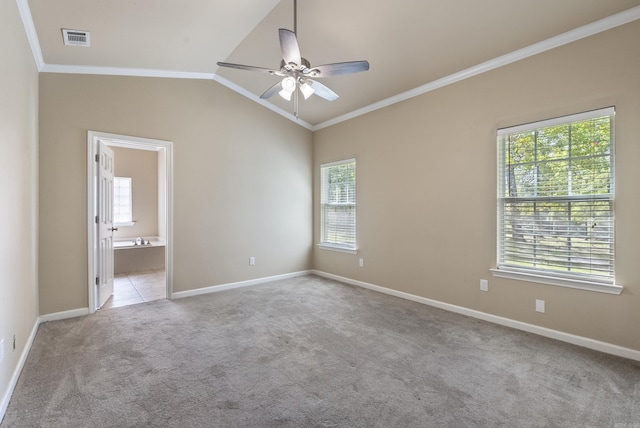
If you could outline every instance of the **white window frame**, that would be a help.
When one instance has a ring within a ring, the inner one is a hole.
[[[133,219],[133,214],[132,193],[133,195],[132,178],[130,177],[114,177],[114,226],[134,226],[135,222]],[[116,221],[121,215],[117,212],[119,204],[115,201],[119,196],[119,191],[122,185],[118,183],[128,183],[129,192],[128,205],[130,216],[123,221]]]
[[[520,267],[509,262],[504,256],[504,247],[507,239],[505,230],[507,221],[502,215],[508,203],[541,203],[549,200],[549,197],[529,196],[523,199],[515,198],[505,194],[506,166],[509,162],[506,158],[506,138],[512,134],[531,132],[535,132],[544,128],[608,116],[614,117],[615,113],[614,107],[602,109],[507,128],[499,129],[497,133],[498,147],[498,214],[497,241],[497,265],[496,269],[491,269],[493,276],[511,279],[542,283],[546,284],[614,294],[621,294],[623,287],[615,284],[613,273],[609,276],[581,272],[559,271],[528,266]],[[611,185],[608,194],[586,195],[574,196],[569,189],[567,196],[555,197],[558,202],[571,204],[574,200],[579,202],[592,201],[596,198],[602,198],[613,206],[615,190],[614,175],[614,150],[615,146],[614,131],[612,122],[610,148],[609,152]],[[615,236],[613,225],[614,215],[612,211],[611,216],[610,238],[612,247]],[[570,154],[567,159],[569,163],[576,158]],[[615,260],[615,255],[612,255],[612,264]],[[569,184],[572,176],[569,171]],[[534,171],[537,171],[538,160],[535,167]],[[539,161],[541,165],[546,161]]]
[[[355,157],[330,163],[321,164],[320,169],[320,242],[318,245],[320,248],[357,254],[357,168]],[[345,201],[341,202],[332,202],[328,200],[329,196],[328,171],[331,168],[345,165],[353,163],[354,173],[354,179]],[[326,218],[327,210],[332,207],[350,210],[350,216],[352,220],[352,224],[346,223],[342,224],[332,223]],[[346,227],[348,229],[347,233],[353,239],[341,240],[333,240],[329,237],[330,231]]]

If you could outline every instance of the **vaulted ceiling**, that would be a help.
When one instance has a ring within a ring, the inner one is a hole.
[[[457,81],[543,51],[640,18],[640,0],[299,0],[297,35],[302,54],[312,65],[364,59],[370,61],[370,70],[362,73],[324,78],[322,82],[341,96],[331,103],[316,96],[301,102],[299,123],[311,129],[317,129],[384,105]],[[217,67],[216,62],[223,61],[280,69],[281,55],[278,37],[278,28],[293,29],[293,0],[18,0],[39,68],[45,72],[156,76],[183,78],[213,79],[293,120],[291,103],[276,95],[265,102],[258,97],[278,80],[277,76]],[[90,31],[91,47],[64,46],[62,28]]]

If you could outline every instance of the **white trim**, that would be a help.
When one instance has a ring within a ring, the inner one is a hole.
[[[323,168],[341,165],[350,163],[354,163],[358,160],[354,157],[350,158],[341,160],[324,163],[321,163],[320,166],[321,170]]]
[[[213,73],[190,72],[158,69],[130,68],[114,67],[79,65],[49,64],[45,64],[40,72],[47,73],[78,74],[99,75],[122,76],[145,77],[171,78],[188,79],[213,80],[215,76]]]
[[[87,131],[92,135],[102,140],[107,141],[107,145],[135,149],[157,151],[161,148],[167,148],[172,145],[171,141],[162,140],[116,134],[96,131]]]
[[[37,34],[28,2],[28,0],[17,0],[17,4],[23,23],[27,37],[38,71],[42,71],[45,65]]]
[[[444,77],[418,87],[380,101],[329,120],[314,126],[313,131],[319,130],[354,118],[371,112],[409,99],[484,73],[544,52],[579,40],[640,19],[640,6],[636,6],[624,11],[599,20],[512,52],[506,54]]]
[[[87,131],[87,160],[88,164],[87,171],[87,221],[88,233],[87,237],[88,261],[88,311],[93,314],[96,310],[95,291],[95,264],[94,255],[96,250],[95,233],[94,210],[95,186],[91,185],[97,173],[94,158],[97,151],[97,141],[100,140],[111,146],[148,150],[166,149],[165,163],[166,197],[166,242],[165,259],[166,295],[171,297],[173,286],[173,143],[169,141],[130,136],[93,131]]]
[[[518,125],[498,129],[497,136],[501,136],[524,131],[530,131],[539,128],[543,128],[563,124],[587,120],[607,116],[615,116],[615,106],[569,115]]]
[[[97,215],[95,205],[97,181],[97,164],[95,161],[95,157],[98,152],[97,147],[97,143],[89,130],[87,141],[87,178],[86,182],[87,186],[87,237],[88,275],[87,279],[88,283],[88,303],[89,313],[93,313],[96,309],[96,302],[95,279],[96,267],[95,259],[97,251],[95,216]]]
[[[330,244],[331,243],[320,243],[316,246],[322,250],[326,250],[339,252],[353,254],[358,254],[358,249],[356,248],[351,249]]]
[[[213,293],[223,291],[272,282],[280,280],[303,276],[311,273],[313,271],[308,270],[302,271],[278,275],[231,283],[224,284],[189,290],[172,293],[172,299],[177,299]]]
[[[32,346],[40,324],[40,318],[36,318],[34,325],[28,338],[9,382],[7,390],[4,393],[0,402],[0,424],[4,417],[19,377],[23,369]]]
[[[41,323],[52,321],[56,321],[61,320],[83,316],[89,315],[89,307],[84,307],[86,308],[81,308],[70,310],[53,313],[49,314],[41,315],[39,321]]]
[[[608,343],[547,328],[467,308],[442,302],[360,281],[312,269],[311,273],[324,277],[356,286],[379,292],[452,312],[479,319],[500,325],[535,334],[572,344],[605,353],[635,360],[640,362],[640,351]]]
[[[520,271],[506,268],[490,269],[493,276],[503,278],[522,281],[526,281],[576,289],[618,295],[622,293],[624,287],[616,284],[607,284],[584,280],[559,277]]]

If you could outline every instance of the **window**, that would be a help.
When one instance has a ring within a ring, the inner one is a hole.
[[[546,283],[573,286],[579,283],[594,285],[613,285],[614,279],[614,108],[609,108],[541,122],[498,130],[499,159],[498,200],[498,270],[493,272],[503,271],[527,274],[559,281]]]
[[[356,163],[355,158],[343,161],[321,165],[321,246],[354,251],[356,250]]]
[[[134,223],[132,217],[132,179],[128,177],[114,177],[114,224],[121,226],[132,226]]]

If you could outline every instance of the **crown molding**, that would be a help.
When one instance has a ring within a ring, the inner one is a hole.
[[[79,74],[101,75],[122,76],[151,77],[167,78],[190,79],[213,80],[215,75],[211,73],[190,72],[156,69],[130,68],[77,65],[48,64],[44,64],[40,71],[44,73]]]
[[[605,31],[640,19],[640,5],[632,8],[550,38],[526,47],[495,58],[407,91],[337,117],[314,126],[314,131],[328,127],[374,111],[409,99],[464,80],[515,62]]]
[[[640,19],[640,5],[523,48],[506,54],[436,80],[345,114],[336,117],[316,125],[312,125],[296,117],[292,114],[272,104],[234,83],[214,73],[207,73],[149,69],[49,64],[45,64],[27,0],[16,0],[38,71],[50,73],[83,74],[191,79],[213,80],[303,127],[312,131],[317,131],[389,106],[504,66],[579,40]]]
[[[37,35],[28,3],[28,0],[16,0],[19,11],[31,49],[38,71],[41,71],[44,65],[44,60]]]

